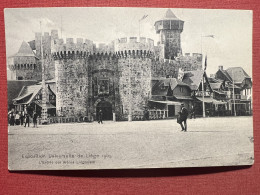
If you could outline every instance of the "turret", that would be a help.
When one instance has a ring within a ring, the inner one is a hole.
[[[164,54],[163,58],[168,59],[173,59],[179,55],[182,54],[181,41],[181,33],[183,30],[184,21],[178,19],[170,9],[168,9],[164,17],[161,19],[155,22],[155,29],[157,34],[159,34],[159,44],[164,50]]]

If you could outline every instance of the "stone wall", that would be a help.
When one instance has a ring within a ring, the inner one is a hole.
[[[177,78],[178,76],[178,72],[180,65],[180,63],[174,60],[165,60],[159,59],[161,60],[153,60],[152,63],[152,77],[162,77],[167,78],[165,77]]]
[[[194,54],[187,53],[183,56],[179,56],[177,60],[179,61],[180,65],[180,66],[184,71],[188,71],[202,69],[202,55],[198,53],[192,53]]]
[[[181,42],[181,32],[178,30],[163,30],[162,34],[164,34],[165,38],[164,45],[165,55],[165,59],[173,59],[179,55],[183,54],[182,53]]]
[[[88,70],[87,61],[85,58],[67,59],[65,60],[61,58],[56,58],[55,63],[55,71],[56,87],[57,85],[56,92],[56,108],[57,116],[62,116],[73,117],[71,116],[82,117],[87,116],[88,112],[88,89],[89,85],[88,76]]]
[[[143,57],[134,57],[130,55],[126,57],[120,57],[118,60],[119,82],[119,91],[121,102],[122,110],[125,117],[132,112],[132,115],[138,115],[143,114],[144,107],[147,106],[147,102],[151,94],[151,69],[152,61],[149,56]]]
[[[14,79],[19,80],[41,80],[41,65],[38,60],[34,57],[28,56],[16,56],[11,58],[13,59],[8,61],[10,62],[9,63],[8,68],[12,71],[16,78]]]

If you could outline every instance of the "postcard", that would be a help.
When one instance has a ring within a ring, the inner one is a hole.
[[[226,10],[162,8],[132,8],[94,7],[68,8],[59,7],[55,8],[5,8],[5,20],[8,97],[8,167],[10,171],[30,170],[118,169],[194,167],[250,165],[254,163],[252,84],[252,10]]]

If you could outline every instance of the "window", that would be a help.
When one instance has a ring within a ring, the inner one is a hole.
[[[180,87],[180,92],[184,93],[183,92],[183,87]]]

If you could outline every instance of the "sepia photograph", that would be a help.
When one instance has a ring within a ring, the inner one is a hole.
[[[132,169],[252,165],[254,161],[254,152],[252,90],[252,10],[195,9],[174,8],[86,7],[58,7],[56,8],[8,8],[4,9],[6,47],[8,103],[6,114],[8,121],[8,169],[12,171],[27,170],[65,170],[88,169]]]

